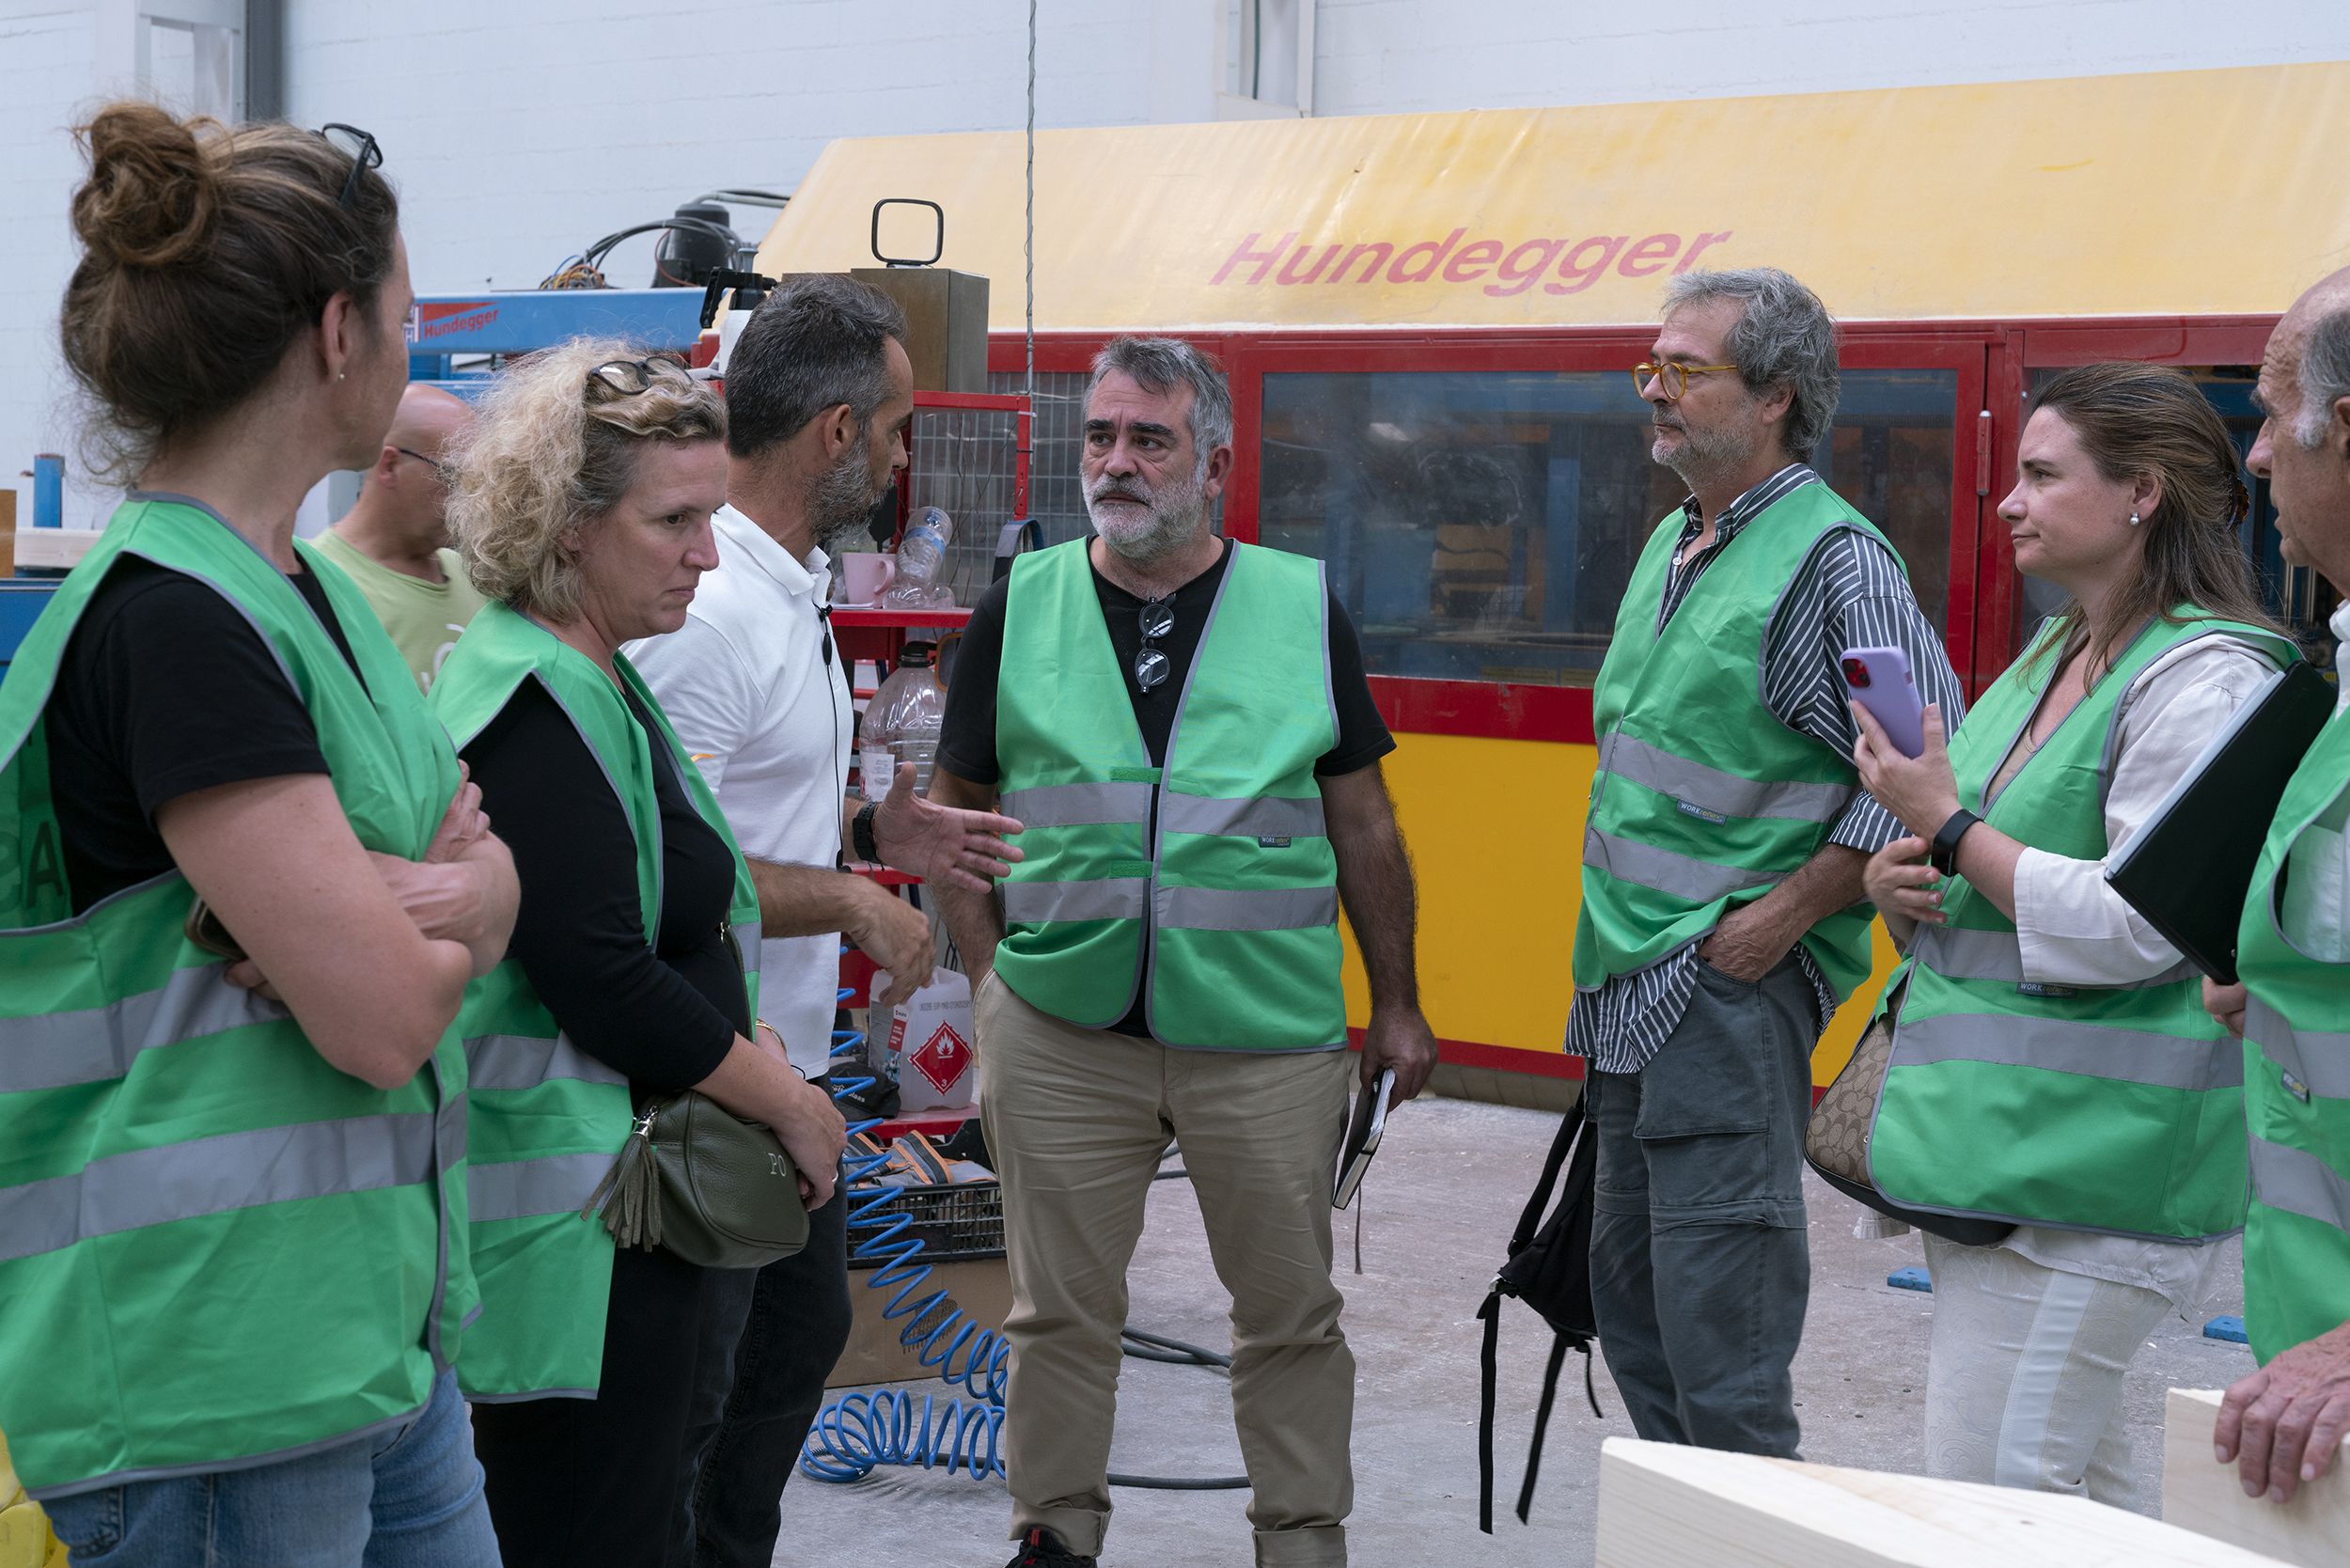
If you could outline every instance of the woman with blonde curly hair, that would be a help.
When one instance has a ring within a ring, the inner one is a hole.
[[[493,602],[469,626],[432,688],[432,699],[491,807],[504,817],[524,891],[508,963],[476,988],[466,1019],[476,1125],[472,1230],[485,1310],[462,1364],[494,1517],[509,1563],[656,1565],[688,1537],[686,1432],[715,1418],[691,1408],[698,1388],[728,1384],[697,1369],[730,1354],[749,1295],[735,1281],[660,1249],[616,1248],[603,1227],[580,1222],[647,1098],[691,1089],[775,1132],[795,1162],[811,1205],[830,1198],[844,1129],[827,1096],[789,1069],[779,1043],[754,1020],[757,906],[747,870],[713,798],[621,649],[624,642],[677,630],[715,552],[711,520],[726,495],[725,408],[716,391],[669,357],[643,357],[620,343],[580,341],[537,356],[502,378],[459,453],[451,522],[469,576]]]
[[[101,474],[131,484],[102,540],[56,592],[0,683],[0,1415],[15,1466],[78,1563],[476,1568],[497,1558],[451,1362],[477,1301],[466,1245],[465,1061],[454,1023],[467,980],[496,963],[516,906],[513,871],[411,674],[352,582],[293,534],[297,504],[326,473],[361,465],[378,449],[408,376],[403,324],[413,307],[396,204],[374,138],[346,127],[226,126],[120,102],[81,129],[90,168],[70,210],[82,250],[62,305],[61,348],[92,412],[85,444]]]

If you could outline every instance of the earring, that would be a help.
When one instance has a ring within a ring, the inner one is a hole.
[[[2134,510],[2128,518],[2128,526],[2137,527],[2140,525],[2140,517],[2138,511]]]
[[[347,372],[338,372],[337,377],[338,384],[347,380]],[[2135,523],[2135,513],[2133,516],[2133,523]]]

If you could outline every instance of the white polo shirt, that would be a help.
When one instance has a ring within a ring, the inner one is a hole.
[[[770,862],[831,869],[837,862],[851,748],[852,697],[837,648],[826,657],[829,639],[818,611],[829,603],[829,557],[816,548],[801,562],[729,505],[713,518],[721,564],[703,576],[684,625],[673,635],[629,643],[625,650],[713,790],[744,855]],[[760,1014],[782,1035],[792,1066],[814,1077],[828,1065],[838,972],[838,937],[821,935],[762,941]]]

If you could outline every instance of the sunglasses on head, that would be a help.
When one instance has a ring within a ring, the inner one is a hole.
[[[362,175],[366,170],[382,166],[383,157],[380,144],[372,133],[346,124],[329,122],[317,133],[331,145],[352,160],[352,166],[338,197],[338,205],[347,210],[352,208]]]
[[[690,380],[690,371],[682,356],[664,352],[634,360],[622,359],[608,361],[595,367],[588,373],[591,387],[599,384],[616,394],[625,396],[641,394],[649,390],[665,368]]]

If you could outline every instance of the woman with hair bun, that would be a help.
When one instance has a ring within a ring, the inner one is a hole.
[[[180,120],[147,103],[116,103],[80,131],[91,167],[71,206],[82,252],[62,306],[63,353],[91,408],[84,445],[97,472],[130,486],[102,540],[59,588],[0,683],[0,1414],[16,1467],[78,1564],[477,1568],[498,1560],[452,1365],[477,1302],[466,1233],[465,1062],[453,1025],[464,986],[503,953],[518,896],[510,861],[403,662],[348,578],[292,537],[296,506],[321,477],[372,456],[405,384],[410,290],[395,197],[364,133]]]
[[[620,647],[682,626],[702,573],[718,562],[711,518],[727,498],[726,405],[679,363],[612,341],[576,341],[537,355],[502,375],[459,453],[450,520],[469,576],[492,603],[472,620],[432,687],[432,701],[508,831],[525,890],[509,960],[468,1001],[466,1030],[478,1081],[475,1232],[485,1314],[462,1363],[493,1513],[509,1566],[648,1568],[695,1560],[688,1433],[716,1426],[756,1271],[698,1266],[656,1245],[616,1248],[603,1225],[580,1222],[648,1099],[690,1089],[773,1132],[791,1156],[806,1202],[829,1200],[846,1137],[841,1117],[822,1090],[793,1074],[773,1031],[756,1023],[759,907],[749,872],[713,795]]]
[[[2203,1011],[2198,973],[2104,882],[2105,863],[2148,823],[2203,747],[2297,651],[2261,607],[2236,531],[2246,505],[2237,455],[2220,420],[2186,376],[2171,368],[2114,362],[2063,370],[2032,397],[2019,446],[2017,484],[1998,508],[2011,531],[2018,570],[2072,596],[1943,745],[1939,717],[1929,708],[1923,756],[1906,758],[1861,708],[1860,782],[1910,829],[1866,868],[1866,887],[1909,959],[1890,984],[1875,1029],[1890,1027],[1889,1060],[1866,1154],[1875,1191],[1918,1220],[1935,1290],[1925,1417],[1927,1472],[1938,1477],[2070,1493],[2129,1508],[2138,1495],[2120,1398],[2129,1360],[2166,1314],[2192,1311],[2247,1208],[2242,1046]]]

